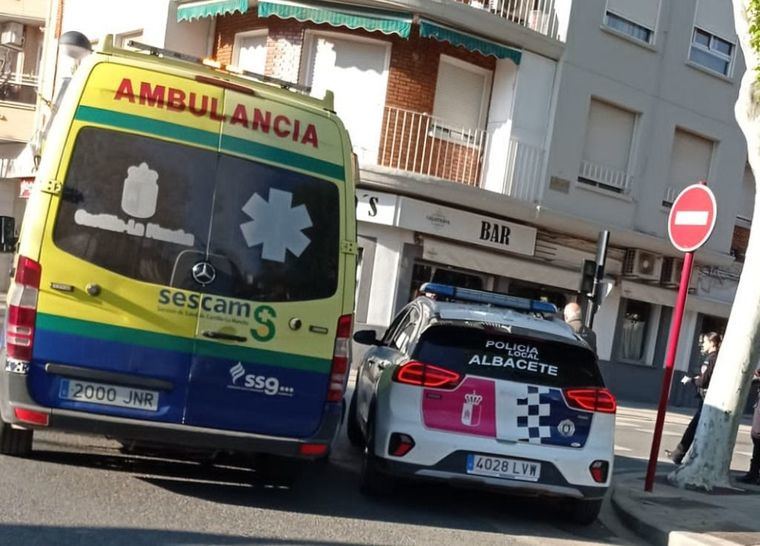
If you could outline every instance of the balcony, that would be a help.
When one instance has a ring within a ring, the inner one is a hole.
[[[525,27],[555,40],[561,40],[559,21],[555,7],[556,0],[455,0],[455,1],[472,6],[473,8],[485,10],[508,21]]]
[[[482,175],[482,165],[487,139],[486,130],[454,126],[429,114],[385,106],[377,163],[380,166],[480,187]]]
[[[0,6],[0,20],[9,19],[29,22],[36,21],[45,21],[51,0],[15,0],[3,2]]]
[[[16,73],[0,73],[0,102],[7,102],[28,105],[33,107],[36,105],[38,81],[38,76]]]
[[[537,203],[541,201],[543,184],[545,153],[542,148],[526,144],[516,139],[510,139],[506,158],[507,162],[502,193],[516,199],[532,203]]]
[[[578,179],[579,182],[604,189],[615,193],[628,194],[630,187],[630,177],[627,172],[612,167],[583,160],[581,163],[581,167]]]

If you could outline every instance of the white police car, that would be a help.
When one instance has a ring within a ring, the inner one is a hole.
[[[555,317],[556,308],[551,304],[493,293],[429,283],[421,289],[431,297],[418,297],[404,308],[379,341],[372,330],[356,331],[354,341],[371,346],[361,361],[348,416],[348,435],[353,445],[365,447],[361,489],[370,493],[387,492],[395,477],[449,481],[453,485],[496,488],[517,493],[565,498],[569,514],[577,522],[590,523],[597,517],[610,482],[614,452],[615,398],[604,386],[595,354],[569,327]]]

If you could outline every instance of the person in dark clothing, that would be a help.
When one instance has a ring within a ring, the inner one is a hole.
[[[738,478],[739,482],[756,485],[760,485],[760,368],[755,371],[753,383],[758,389],[758,398],[754,408],[751,432],[751,436],[753,443],[753,452],[749,470],[746,474]]]
[[[700,370],[700,374],[692,377],[687,375],[682,379],[682,383],[686,383],[693,382],[698,390],[699,401],[697,410],[686,429],[679,443],[674,450],[666,452],[667,454],[675,464],[680,465],[682,461],[692,444],[700,417],[702,409],[704,397],[708,388],[714,369],[722,338],[717,332],[709,332],[702,337],[702,349],[705,357]]]
[[[573,330],[577,334],[590,346],[595,353],[597,352],[596,340],[596,336],[595,332],[584,324],[582,318],[582,311],[580,305],[574,302],[570,302],[564,308],[564,320]]]

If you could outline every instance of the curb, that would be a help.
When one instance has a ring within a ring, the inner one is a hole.
[[[637,517],[623,506],[624,502],[618,501],[617,488],[613,486],[611,501],[612,506],[618,516],[627,528],[649,543],[658,546],[669,546],[670,542],[670,534],[648,523]]]

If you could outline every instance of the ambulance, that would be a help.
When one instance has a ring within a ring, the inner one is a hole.
[[[357,252],[354,196],[357,172],[347,131],[335,114],[330,93],[318,100],[300,86],[203,64],[200,60],[136,43],[137,51],[116,49],[108,36],[101,47],[83,61],[69,84],[52,125],[17,244],[7,304],[0,375],[0,454],[22,456],[30,454],[34,429],[47,429],[98,434],[129,441],[219,452],[252,453],[311,459],[326,457],[341,422],[348,366]]]

